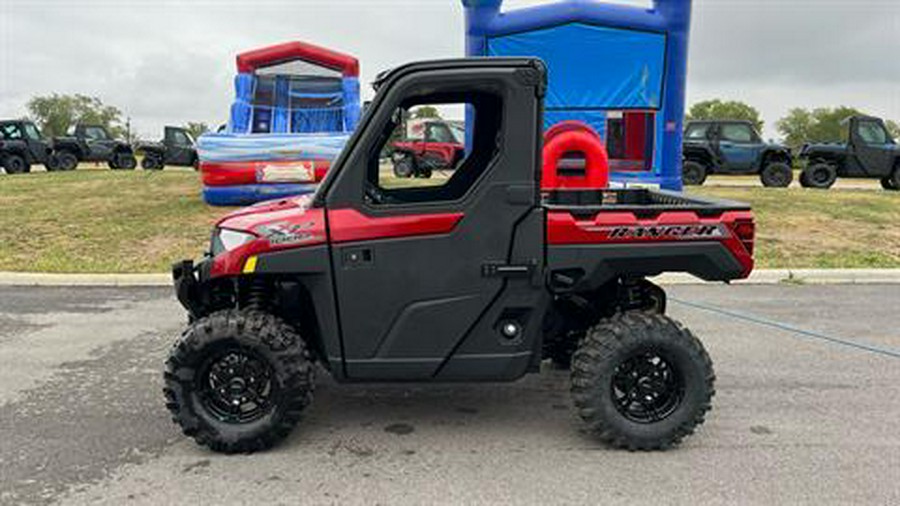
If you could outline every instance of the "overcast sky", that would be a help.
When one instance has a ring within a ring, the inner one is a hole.
[[[378,71],[412,60],[463,55],[463,13],[460,0],[185,0],[0,0],[0,117],[23,115],[30,96],[53,93],[80,93],[95,96],[124,110],[142,137],[159,137],[162,125],[198,121],[216,125],[225,121],[231,101],[235,54],[241,51],[288,40],[304,40],[355,55],[361,60],[364,90]],[[767,124],[766,136],[775,136],[774,122],[791,107],[852,105],[873,114],[900,120],[900,0],[695,0],[689,67],[688,102],[718,97],[745,100],[760,109]],[[506,8],[546,3],[538,0],[506,0]],[[640,0],[615,0],[619,3],[646,4]]]

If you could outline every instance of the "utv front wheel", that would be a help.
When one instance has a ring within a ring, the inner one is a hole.
[[[764,167],[760,175],[761,182],[766,187],[786,188],[790,185],[793,179],[793,173],[792,169],[788,164],[778,162],[771,163]]]
[[[590,329],[573,356],[572,369],[572,397],[578,413],[600,440],[614,447],[632,450],[663,450],[677,444],[703,422],[714,394],[714,374],[710,358],[700,342],[690,331],[668,317],[640,312],[617,314]]]
[[[805,187],[820,189],[828,189],[836,183],[837,175],[837,171],[834,166],[826,163],[816,163],[807,167],[803,172],[803,177],[800,183],[805,183]]]
[[[7,174],[21,174],[30,172],[30,166],[23,156],[11,154],[6,157],[3,164]]]
[[[683,173],[682,177],[684,185],[703,185],[707,177],[707,169],[703,164],[693,161],[685,161],[683,165]]]
[[[75,170],[78,164],[78,157],[74,154],[68,151],[64,151],[56,155],[59,163],[59,168],[64,171],[68,171]]]
[[[186,330],[170,354],[164,375],[166,404],[185,434],[215,451],[226,453],[252,452],[269,448],[288,435],[311,400],[315,371],[304,342],[292,327],[277,317],[265,313],[228,310],[216,313],[196,321]]]

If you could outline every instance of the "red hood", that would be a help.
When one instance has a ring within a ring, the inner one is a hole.
[[[261,225],[283,221],[295,222],[302,219],[311,209],[312,199],[311,194],[295,197],[266,201],[233,211],[225,216],[216,223],[216,227],[242,231],[258,233],[255,229]],[[322,214],[313,212],[312,214]]]

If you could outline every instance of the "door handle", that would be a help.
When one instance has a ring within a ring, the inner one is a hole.
[[[515,265],[500,263],[489,263],[482,264],[482,277],[502,277],[506,278],[511,277],[518,277],[525,278],[530,277],[534,269],[534,265],[530,264],[525,264]]]

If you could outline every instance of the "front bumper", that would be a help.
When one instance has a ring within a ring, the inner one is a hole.
[[[183,261],[173,264],[172,269],[173,283],[177,298],[182,305],[191,315],[195,316],[203,313],[207,304],[201,292],[201,287],[209,278],[209,274],[211,263],[209,260],[204,260],[195,266],[193,260],[183,260]]]

